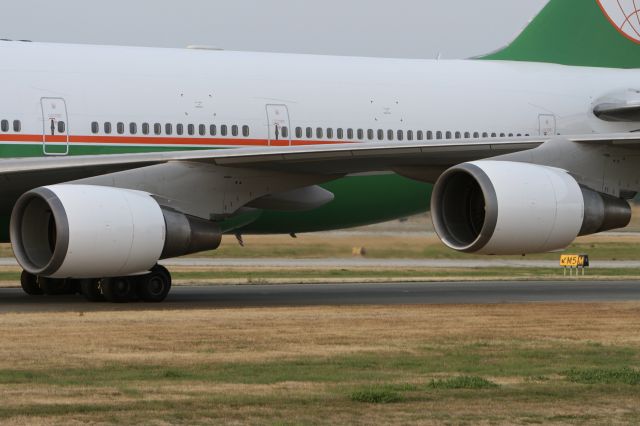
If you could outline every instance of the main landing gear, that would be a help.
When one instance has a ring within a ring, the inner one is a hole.
[[[114,303],[123,303],[139,301],[153,303],[163,302],[171,289],[171,276],[168,270],[160,265],[155,265],[148,274],[137,276],[80,280],[70,279],[53,279],[36,276],[23,271],[21,277],[21,287],[26,294],[34,296],[41,295],[72,295],[80,293],[90,302],[108,301]]]

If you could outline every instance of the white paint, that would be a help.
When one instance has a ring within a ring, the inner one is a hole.
[[[479,161],[470,163],[482,169],[490,179],[495,189],[498,207],[498,219],[494,234],[489,242],[477,254],[509,254],[542,253],[566,248],[577,237],[582,225],[584,213],[584,203],[581,189],[575,180],[563,170],[547,167],[520,163],[493,161]]]
[[[165,238],[165,224],[163,215],[159,206],[149,194],[136,191],[84,185],[54,185],[46,187],[55,193],[63,205],[69,224],[69,247],[63,264],[51,278],[64,278],[68,277],[81,278],[108,277],[128,275],[147,271],[156,264],[161,255]]]
[[[557,132],[563,134],[581,134],[633,130],[634,125],[602,122],[591,114],[591,102],[609,93],[636,86],[640,76],[639,71],[582,68],[543,64],[481,61],[444,61],[380,59],[275,54],[63,45],[13,42],[0,42],[0,78],[12,83],[0,86],[0,117],[13,117],[23,120],[23,133],[39,134],[43,129],[39,100],[43,97],[59,97],[65,100],[69,116],[69,132],[71,136],[91,135],[91,121],[111,122],[115,130],[116,122],[130,123],[162,123],[204,124],[251,125],[251,138],[269,140],[266,105],[273,104],[287,106],[291,127],[338,128],[396,130],[469,132],[537,135],[540,129],[539,115],[555,115]]]

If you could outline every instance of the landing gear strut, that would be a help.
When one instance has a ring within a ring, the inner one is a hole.
[[[114,303],[126,303],[140,300],[144,302],[157,303],[164,301],[169,293],[172,284],[170,272],[162,265],[155,265],[148,274],[137,276],[94,279],[72,280],[71,279],[63,280],[38,277],[25,271],[21,274],[21,285],[25,293],[32,295],[56,295],[80,293],[90,302],[108,301]]]

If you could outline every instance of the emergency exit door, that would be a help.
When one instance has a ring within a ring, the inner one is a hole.
[[[43,118],[43,151],[45,155],[67,155],[69,151],[68,114],[65,100],[61,98],[42,98],[41,103]]]

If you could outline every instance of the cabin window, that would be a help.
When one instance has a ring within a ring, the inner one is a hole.
[[[281,130],[282,137],[286,139],[287,138],[289,138],[289,130],[287,126],[283,126]],[[232,133],[233,131],[233,126],[232,128]],[[236,130],[237,132],[237,129]],[[235,134],[234,135],[235,137]]]
[[[58,133],[63,134],[65,133],[66,129],[66,125],[64,121],[58,121],[57,127],[58,129]],[[15,129],[15,122],[14,124],[14,131]]]
[[[424,139],[424,132],[422,131],[417,131],[416,136],[416,140],[420,140],[420,141]]]
[[[414,132],[412,130],[408,130],[410,131],[407,131],[407,139],[408,141],[412,141],[414,136]]]
[[[357,138],[360,140],[364,140],[364,130],[362,129],[358,129],[357,134]],[[371,129],[370,128],[367,132],[370,140],[374,139],[373,138],[373,130]]]
[[[473,138],[479,139],[478,138],[480,137],[479,132],[474,132],[473,134]]]
[[[14,120],[13,123],[13,128],[14,132],[20,132],[21,130],[21,121],[19,120]]]
[[[313,137],[313,131],[311,127],[307,127],[306,130],[306,138],[310,139],[311,138]]]
[[[446,134],[446,139],[451,139],[452,137],[452,133],[451,131],[447,131]]]
[[[497,137],[497,134],[496,133],[492,133],[491,136],[493,138]]]
[[[471,137],[470,134],[470,132],[465,132],[464,135],[465,138],[468,139]]]
[[[216,125],[210,125],[209,130],[209,134],[212,136],[216,136],[217,132],[217,128]]]
[[[142,132],[144,135],[148,135],[150,130],[150,126],[149,123],[143,123],[142,126]]]
[[[437,131],[436,134],[436,139],[440,140],[443,139],[443,133],[441,131]]]
[[[112,130],[112,124],[109,122],[105,122],[104,125],[104,133],[107,134],[111,134]]]
[[[384,139],[384,131],[381,129],[380,128],[377,132],[377,139],[381,141],[382,140]]]
[[[154,126],[154,134],[157,135],[161,135],[162,131],[162,127],[160,123],[155,123]]]
[[[8,132],[9,130],[9,121],[7,120],[2,120],[0,126],[2,131],[4,132]]]
[[[165,126],[165,134],[168,135],[172,135],[173,131],[173,127],[171,123],[167,123]]]
[[[124,123],[120,122],[118,122],[116,126],[117,132],[119,134],[124,134],[125,132],[125,127]],[[61,133],[63,132],[58,131]]]
[[[337,131],[337,139],[344,139],[344,130],[342,128],[338,128]]]
[[[398,130],[397,133],[397,137],[398,141],[402,141],[404,138],[404,132],[402,130]]]
[[[517,134],[517,137],[521,137],[521,134]]]
[[[387,138],[389,141],[393,141],[394,139],[394,131],[392,130],[388,130],[387,133]]]
[[[243,136],[245,137],[249,137],[250,135],[250,130],[249,126],[245,125],[244,125],[242,129]]]
[[[200,124],[199,127],[199,135],[201,136],[205,136],[206,134],[206,125],[202,124]]]
[[[509,133],[508,136],[509,137],[513,137],[514,136],[513,133]]]
[[[349,128],[351,129],[347,129],[347,137],[350,141],[351,140],[354,138],[354,133],[353,129]]]
[[[296,138],[300,139],[301,137],[302,139],[303,132],[301,127],[296,127],[295,132]]]
[[[316,131],[316,136],[318,139],[322,139],[323,137],[323,129],[321,128],[317,128]]]
[[[455,133],[455,138],[457,139],[461,139],[462,135],[461,136],[461,131],[460,133],[459,131]]]
[[[180,136],[184,134],[184,125],[180,123],[176,125],[176,134]]]
[[[328,139],[332,139],[334,135],[334,132],[332,128],[328,128],[327,131],[327,137]]]
[[[506,136],[505,133],[500,133],[500,137],[503,138]]]
[[[98,122],[92,122],[91,125],[91,132],[94,134],[98,134],[99,132],[99,126]]]
[[[488,137],[488,133],[487,132],[483,132],[482,135],[483,138],[487,138]]]
[[[220,132],[221,136],[227,136],[228,132],[228,126],[226,125],[221,125],[220,128]]]
[[[195,135],[195,125],[193,124],[188,124],[187,129],[188,127],[188,135],[193,136]]]
[[[427,134],[427,139],[429,140],[433,140],[433,133],[432,131],[428,131]]]
[[[129,128],[130,135],[131,134],[133,135],[137,134],[137,124],[135,123],[130,123]]]

